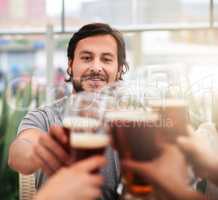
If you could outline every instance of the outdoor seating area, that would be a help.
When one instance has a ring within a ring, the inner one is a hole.
[[[218,105],[218,0],[212,0],[95,0],[0,0],[0,200],[142,200],[218,200],[218,193]]]

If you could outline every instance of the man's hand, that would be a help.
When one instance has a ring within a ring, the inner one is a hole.
[[[101,193],[100,187],[102,186],[103,182],[103,177],[97,174],[93,174],[92,172],[98,170],[106,164],[106,158],[97,156],[79,162],[75,164],[73,164],[69,167],[61,168],[57,173],[50,177],[46,183],[39,192],[35,200],[94,200],[100,197]]]
[[[32,154],[33,160],[43,171],[46,175],[50,176],[51,175],[61,167],[64,166],[69,165],[72,161],[72,157],[70,154],[69,147],[70,149],[69,142],[69,138],[66,132],[62,127],[58,126],[52,126],[49,130],[49,134],[40,134],[37,141],[33,146],[33,150]]]
[[[162,153],[160,157],[152,161],[140,162],[130,160],[123,162],[123,166],[129,170],[132,170],[144,177],[148,181],[156,187],[162,194],[167,199],[174,200],[178,200],[201,199],[200,195],[193,191],[189,185],[189,172],[185,157],[181,151],[174,145],[167,144],[163,148]]]
[[[194,169],[197,175],[202,177],[203,178],[208,178],[216,184],[218,184],[218,168],[217,170],[218,162],[218,157],[217,152],[214,151],[209,143],[208,138],[205,137],[205,134],[201,133],[202,132],[195,133],[193,129],[192,129],[189,125],[188,130],[189,135],[187,136],[179,137],[177,140],[178,145],[187,157],[194,167]],[[205,131],[207,130],[203,130],[201,131]]]

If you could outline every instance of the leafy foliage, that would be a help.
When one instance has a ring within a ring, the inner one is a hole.
[[[18,92],[17,96],[13,97],[15,100],[16,104],[15,108],[12,108],[7,100],[7,94],[6,89],[4,92],[2,96],[2,103],[0,127],[0,153],[1,151],[0,158],[0,185],[1,183],[0,190],[0,199],[9,200],[14,200],[18,199],[18,174],[10,169],[7,165],[8,155],[9,146],[13,140],[16,136],[17,129],[20,121],[24,116],[26,112],[26,109],[15,109],[18,108],[28,108],[31,102],[32,97],[31,84],[29,84],[26,88],[18,90]]]

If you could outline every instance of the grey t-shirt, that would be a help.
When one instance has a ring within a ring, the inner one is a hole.
[[[21,122],[18,129],[18,134],[19,134],[23,131],[30,128],[36,128],[42,130],[42,131],[47,133],[49,129],[50,126],[55,124],[58,125],[62,125],[63,110],[63,106],[66,102],[68,98],[69,97],[65,97],[61,99],[48,106],[44,106],[34,110],[27,113],[23,120]],[[113,147],[108,147],[106,151],[106,155],[108,162],[107,166],[102,169],[101,173],[104,177],[105,181],[102,191],[104,196],[100,199],[107,200],[114,200],[118,199],[117,188],[120,182],[120,169],[119,162],[117,154],[118,153],[111,148]],[[36,187],[37,189],[46,181],[47,177],[43,174],[41,170],[40,170],[35,173],[36,179]]]

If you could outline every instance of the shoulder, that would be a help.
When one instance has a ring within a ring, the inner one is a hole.
[[[61,99],[53,102],[49,105],[44,105],[32,110],[27,113],[21,122],[18,129],[18,133],[19,133],[24,130],[30,128],[39,128],[42,130],[47,132],[50,126],[54,124],[62,125],[62,118],[63,110],[64,106],[63,106],[67,99],[67,97],[65,97]]]
[[[63,112],[64,106],[68,98],[68,96],[66,96],[62,98],[55,101],[50,104],[43,105],[36,109],[35,111],[38,111],[36,110],[49,113],[59,114],[58,115],[62,113]]]

